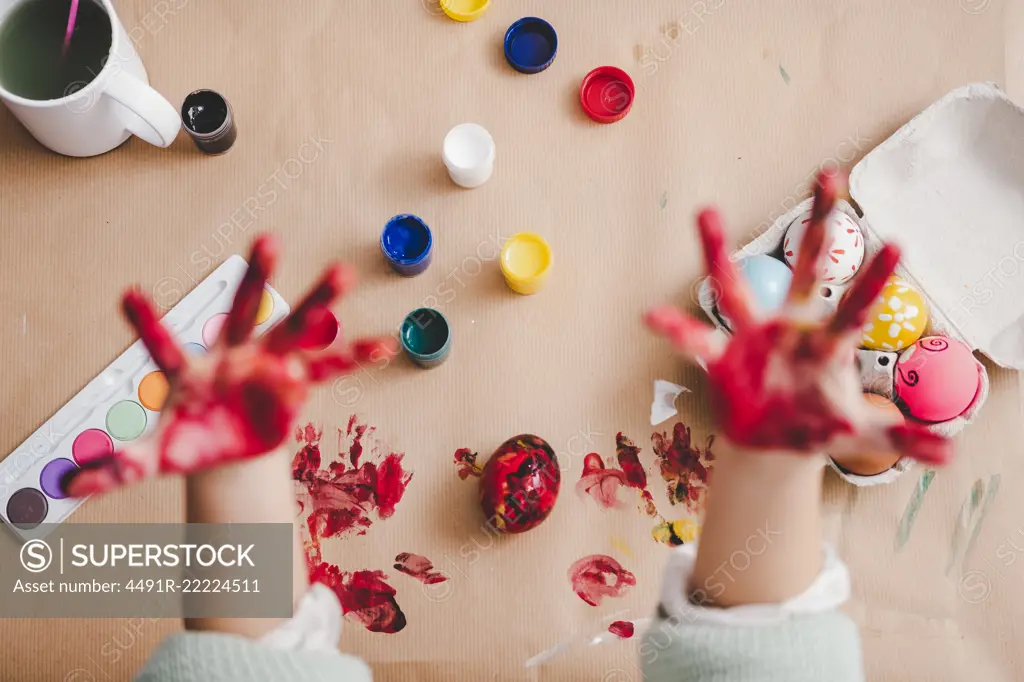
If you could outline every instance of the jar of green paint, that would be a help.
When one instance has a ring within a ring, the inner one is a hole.
[[[451,329],[447,320],[439,311],[429,308],[419,308],[408,314],[403,321],[400,334],[402,346],[411,360],[422,368],[429,369],[440,365],[449,355],[451,347]]]

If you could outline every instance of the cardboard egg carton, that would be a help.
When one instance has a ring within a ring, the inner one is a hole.
[[[931,313],[924,335],[942,335],[961,341],[1002,367],[1024,370],[1024,111],[992,83],[978,83],[960,87],[935,102],[865,156],[850,172],[850,196],[863,213],[844,201],[837,202],[837,209],[850,215],[862,228],[866,250],[864,264],[881,248],[882,240],[899,244],[903,255],[895,272],[923,293]],[[900,354],[861,350],[857,357],[864,389],[892,399],[894,358]],[[809,198],[776,220],[769,229],[733,254],[734,261],[761,253],[781,258],[781,243],[790,224],[812,207]],[[949,421],[926,425],[931,431],[951,438],[978,416],[989,394],[989,376],[979,361],[980,387],[965,413]],[[831,463],[842,478],[857,486],[891,483],[910,467],[911,461],[904,457],[889,471],[870,477],[847,474]],[[698,302],[717,328],[727,332],[716,307],[715,295],[707,278],[699,285]],[[821,287],[826,306],[833,310],[849,284]]]

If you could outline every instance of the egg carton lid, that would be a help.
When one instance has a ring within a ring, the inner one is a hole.
[[[994,83],[974,83],[955,89],[924,110],[866,155],[850,172],[850,193],[877,236],[904,246],[901,265],[926,292],[928,299],[967,344],[1001,366],[1019,370],[1024,369],[1024,147],[1024,110],[1012,102]]]

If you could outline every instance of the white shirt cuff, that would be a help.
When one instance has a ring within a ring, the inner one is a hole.
[[[674,549],[665,569],[661,591],[661,604],[669,617],[677,619],[681,622],[735,626],[772,625],[797,616],[818,614],[835,610],[850,597],[850,581],[848,569],[829,544],[823,546],[824,564],[820,573],[805,591],[784,602],[772,604],[753,604],[724,608],[698,606],[691,602],[686,587],[693,572],[697,550],[697,543],[691,543]],[[706,585],[704,591],[713,597],[711,585]],[[731,567],[734,572],[739,572],[738,567]],[[731,568],[724,566],[723,573]]]
[[[260,642],[273,649],[293,651],[337,651],[342,627],[342,609],[337,597],[331,589],[321,584],[314,584],[304,596],[295,611],[293,617],[262,637]]]

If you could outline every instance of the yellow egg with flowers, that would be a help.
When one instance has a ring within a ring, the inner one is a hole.
[[[861,345],[868,349],[882,351],[897,351],[907,348],[923,336],[929,319],[929,311],[923,295],[911,284],[897,275],[890,276],[874,304],[870,307],[862,329]]]

